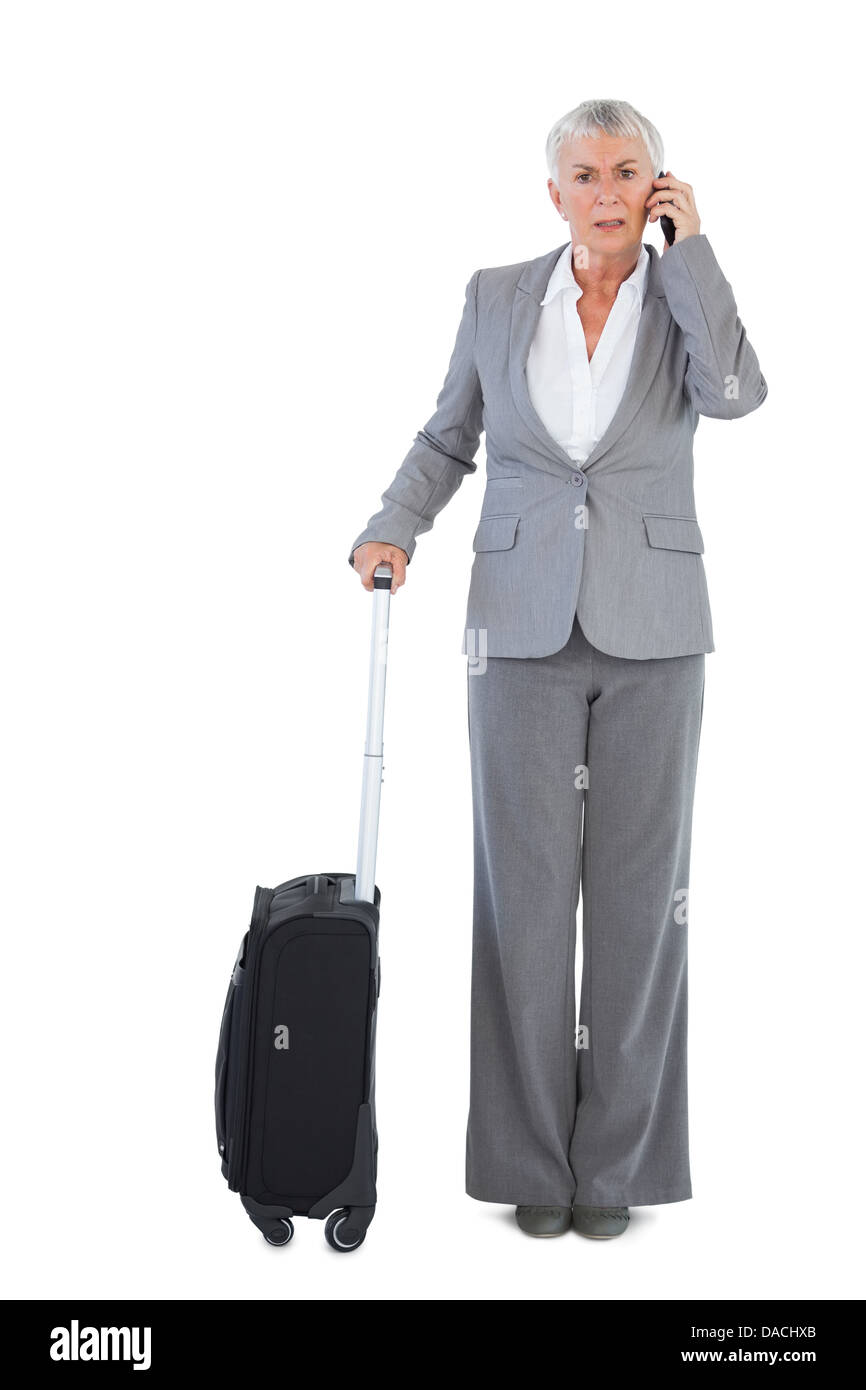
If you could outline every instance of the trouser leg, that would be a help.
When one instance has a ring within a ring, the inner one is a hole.
[[[576,1181],[576,1202],[587,1205],[643,1205],[683,1200],[691,1197],[687,1100],[687,911],[692,814],[704,690],[704,654],[644,661],[609,657],[586,644],[593,671],[587,750],[588,777],[582,845],[583,971],[579,1020],[588,1030],[588,1047],[578,1049],[578,1105],[569,1158]]]
[[[568,1160],[577,1096],[574,977],[583,779],[580,772],[586,761],[588,655],[576,624],[571,639],[561,651],[542,659],[489,658],[482,674],[468,674],[469,739],[472,776],[475,868],[472,967],[470,1107],[466,1139],[466,1191],[477,1199],[508,1204],[569,1205],[574,1197],[574,1177]]]

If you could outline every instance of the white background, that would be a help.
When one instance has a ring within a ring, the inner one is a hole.
[[[300,6],[288,3],[34,3],[5,6],[1,23],[4,757],[3,1288],[9,1298],[618,1299],[863,1297],[857,1211],[863,1175],[862,340],[863,134],[848,6],[638,4],[589,11],[566,3]],[[695,483],[718,650],[709,656],[690,876],[691,1202],[637,1209],[624,1239],[532,1241],[516,1229],[512,1209],[473,1201],[463,1187],[468,1080],[472,851],[463,618],[485,457],[415,552],[406,587],[392,600],[380,857],[383,980],[378,1031],[379,1205],[364,1247],[346,1258],[327,1249],[321,1224],[302,1220],[288,1249],[267,1248],[220,1176],[213,1122],[213,1065],[226,983],[259,883],[355,867],[371,599],[347,564],[347,552],[436,403],[472,271],[538,256],[567,237],[546,193],[545,136],[559,117],[588,96],[625,97],[660,128],[667,168],[687,180],[770,387],[766,405],[741,422],[700,421]]]

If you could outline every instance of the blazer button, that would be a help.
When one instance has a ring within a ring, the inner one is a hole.
[[[585,482],[585,478],[583,474],[578,472],[574,474],[571,480],[573,485],[581,485]]]

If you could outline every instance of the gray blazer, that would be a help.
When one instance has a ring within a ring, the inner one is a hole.
[[[650,260],[635,348],[625,392],[606,432],[580,468],[547,432],[531,402],[524,371],[550,274],[566,243],[531,261],[475,271],[468,283],[462,319],[435,412],[419,433],[381,500],[383,504],[352,544],[348,563],[359,544],[376,539],[404,548],[411,560],[417,542],[471,471],[483,429],[486,433],[487,479],[477,526],[462,650],[468,656],[541,657],[558,651],[570,638],[575,612],[588,641],[607,654],[642,659],[715,651],[693,484],[693,438],[700,415],[729,420],[749,414],[764,401],[768,388],[738,315],[735,300],[706,235],[698,233],[660,253],[647,243]]]

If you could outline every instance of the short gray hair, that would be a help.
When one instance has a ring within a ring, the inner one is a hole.
[[[663,143],[656,127],[626,101],[593,99],[585,101],[564,116],[555,124],[547,138],[546,153],[549,175],[558,189],[558,160],[561,146],[575,138],[596,137],[602,133],[612,136],[639,138],[645,144],[653,166],[654,177],[664,166]]]

